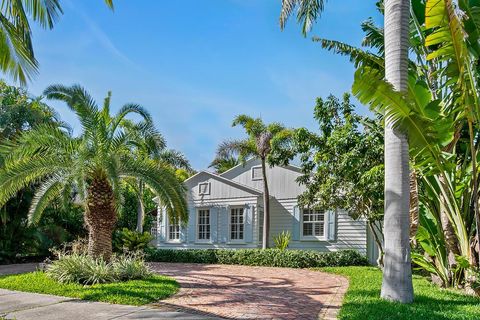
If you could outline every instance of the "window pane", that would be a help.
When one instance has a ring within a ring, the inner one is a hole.
[[[232,208],[230,212],[231,217],[230,218],[230,239],[233,240],[243,240],[243,232],[244,225],[243,208]]]
[[[312,228],[312,224],[308,223],[304,223],[303,228],[303,235],[305,236],[309,236],[313,235],[312,232],[313,231]]]

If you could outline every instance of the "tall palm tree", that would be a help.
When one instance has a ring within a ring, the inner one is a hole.
[[[192,171],[189,161],[181,152],[166,148],[166,142],[164,138],[158,130],[148,122],[135,123],[130,120],[124,120],[121,125],[126,131],[130,135],[137,141],[131,148],[132,155],[141,158],[148,158],[155,162],[159,166],[163,168],[169,168],[173,171],[180,168],[190,172]],[[138,199],[137,208],[137,222],[136,231],[142,234],[145,215],[144,196],[145,186],[145,182],[139,179],[136,179],[128,182],[134,190],[136,190]]]
[[[9,74],[14,80],[24,84],[33,76],[38,72],[38,62],[35,57],[32,41],[32,33],[30,25],[30,21],[36,22],[41,27],[45,29],[52,29],[59,17],[63,12],[59,0],[19,0],[13,1],[2,1],[0,8],[0,69],[5,73]],[[107,6],[113,10],[113,0],[104,0]]]
[[[54,85],[47,88],[43,94],[48,98],[65,102],[77,116],[82,126],[83,132],[77,137],[72,137],[64,131],[50,125],[40,126],[23,134],[14,142],[2,146],[1,150],[5,156],[5,165],[0,170],[0,206],[22,189],[31,184],[38,185],[30,210],[29,219],[31,223],[37,223],[49,202],[58,197],[69,198],[73,196],[82,200],[85,210],[84,219],[89,232],[89,242],[88,251],[93,257],[109,259],[112,253],[112,233],[117,217],[117,210],[121,204],[120,183],[125,178],[141,179],[156,193],[165,205],[170,216],[187,219],[187,208],[184,188],[171,171],[160,166],[149,158],[134,157],[130,151],[131,146],[138,143],[137,137],[121,128],[122,121],[130,114],[138,114],[149,127],[153,126],[150,114],[141,106],[134,104],[125,104],[114,116],[110,116],[110,94],[100,109],[90,95],[79,85],[70,86]]]
[[[385,216],[384,220],[385,250],[384,266],[381,296],[386,299],[406,303],[413,301],[413,290],[410,258],[409,231],[409,173],[408,142],[406,133],[393,126],[387,117],[385,125]],[[386,80],[392,84],[395,90],[403,92],[407,89],[408,71],[409,28],[410,6],[410,0],[384,0],[385,14],[385,70]],[[280,25],[283,29],[287,20],[297,8],[297,21],[302,24],[302,32],[305,36],[324,8],[324,0],[282,0],[282,9],[280,17]]]
[[[226,154],[238,154],[240,162],[244,162],[248,157],[255,157],[260,159],[262,168],[263,190],[263,210],[264,214],[263,225],[262,249],[268,248],[270,223],[269,192],[266,170],[267,161],[271,163],[272,143],[279,144],[288,137],[289,130],[279,123],[272,123],[267,125],[259,118],[255,118],[245,115],[239,115],[233,121],[232,126],[240,126],[244,128],[248,137],[241,140],[236,140],[226,141],[221,144],[217,151],[217,159]]]
[[[410,185],[409,152],[407,134],[393,125],[391,119],[385,117],[385,204],[384,223],[385,245],[385,252],[383,276],[381,295],[384,299],[408,303],[413,302],[413,291],[409,235],[410,217],[409,211],[410,207]],[[385,0],[385,31],[385,78],[398,92],[406,92],[408,85],[408,65],[410,6],[410,0]]]

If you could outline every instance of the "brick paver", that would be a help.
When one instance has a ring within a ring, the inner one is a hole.
[[[348,280],[340,276],[303,269],[237,266],[226,265],[185,264],[175,263],[152,263],[152,267],[156,272],[174,277],[180,283],[181,289],[178,294],[166,300],[160,301],[159,306],[183,308],[190,311],[194,310],[225,318],[242,319],[335,319],[345,293],[348,287]]]

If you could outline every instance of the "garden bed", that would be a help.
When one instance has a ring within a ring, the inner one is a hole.
[[[339,319],[380,320],[395,319],[428,320],[449,319],[453,320],[480,319],[480,298],[466,295],[459,291],[442,289],[432,284],[426,277],[414,276],[413,281],[415,296],[414,304],[406,304],[393,303],[380,299],[380,293],[382,274],[379,269],[371,267],[341,267],[339,268],[321,268],[316,270],[342,275],[349,278],[349,287],[344,299],[342,307],[338,316]]]
[[[119,304],[134,305],[142,305],[146,304],[170,297],[178,291],[179,285],[173,278],[157,275],[153,275],[145,279],[84,286],[79,284],[69,283],[64,284],[56,282],[50,278],[43,272],[38,271],[19,275],[10,275],[0,277],[0,288],[14,290],[29,292],[49,294],[68,297]]]
[[[348,250],[322,253],[317,251],[309,250],[249,249],[183,249],[179,250],[165,249],[154,249],[147,252],[146,259],[151,262],[201,263],[214,264],[227,264],[257,266],[279,267],[302,268],[325,267],[356,266],[364,266],[368,265],[368,259],[356,251],[352,250]]]

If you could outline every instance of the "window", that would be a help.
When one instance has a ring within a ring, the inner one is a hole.
[[[179,241],[180,239],[180,224],[178,223],[170,223],[168,226],[168,240],[171,241]]]
[[[262,167],[260,166],[254,166],[256,167],[252,167],[251,172],[252,170],[252,180],[262,180],[263,175],[262,172]]]
[[[234,241],[243,240],[244,240],[244,220],[245,222],[244,213],[244,208],[232,208],[230,214],[230,240]]]
[[[207,183],[199,183],[198,186],[198,191],[199,195],[209,195],[210,193],[210,183],[206,182]]]
[[[210,240],[210,211],[207,209],[200,209],[198,211],[197,230],[198,240]]]
[[[302,214],[302,235],[305,237],[325,237],[325,213],[323,210],[313,209],[303,209]]]

